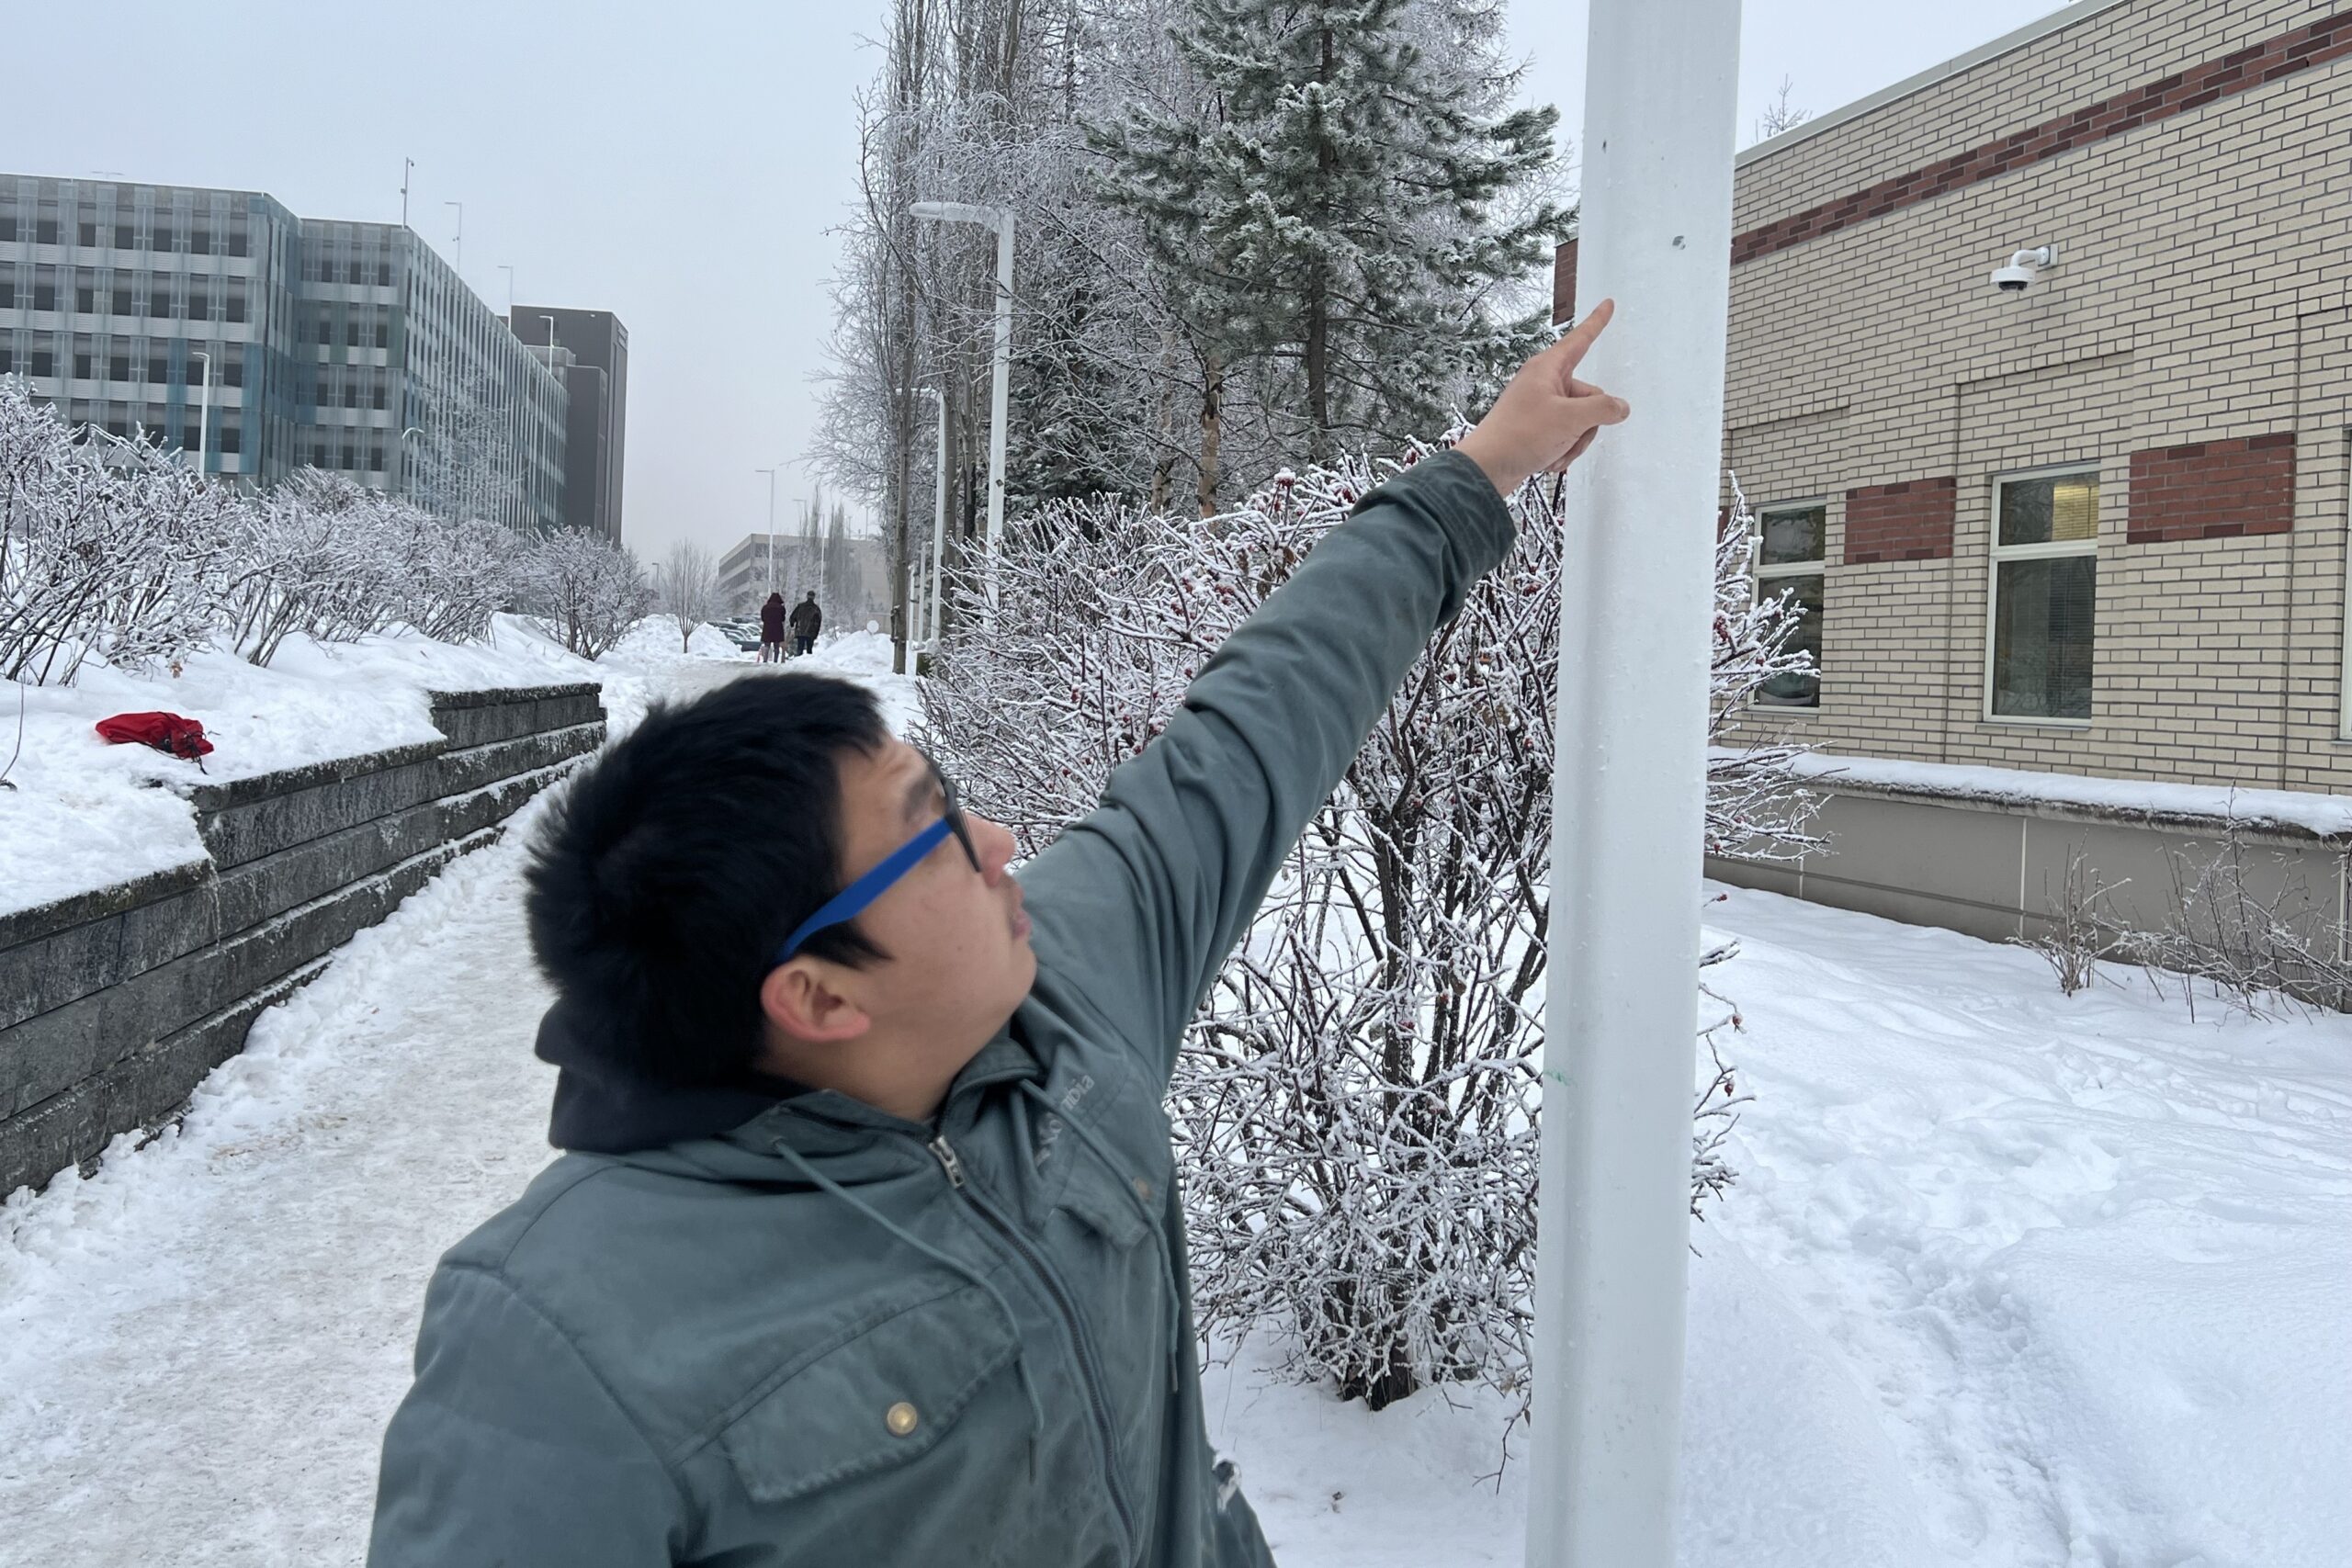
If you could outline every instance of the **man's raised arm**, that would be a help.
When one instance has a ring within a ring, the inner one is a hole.
[[[1561,469],[1586,449],[1600,427],[1626,417],[1624,403],[1575,378],[1577,364],[1611,313],[1608,303],[1520,371],[1486,419],[1453,451],[1426,459],[1378,489],[1225,644],[1188,689],[1181,709],[1142,755],[1112,773],[1100,808],[1065,831],[1021,876],[1038,926],[1040,959],[1134,1037],[1149,1043],[1162,1079],[1171,1071],[1179,1038],[1315,810],[1326,799],[1431,636],[1458,612],[1473,584],[1504,558],[1513,539],[1504,498],[1534,472]]]

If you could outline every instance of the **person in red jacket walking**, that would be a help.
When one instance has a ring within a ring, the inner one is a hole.
[[[784,656],[784,644],[786,629],[786,607],[780,592],[772,592],[761,610],[761,640],[758,660],[762,663],[781,661]]]

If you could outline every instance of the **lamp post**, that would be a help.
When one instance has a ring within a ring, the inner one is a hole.
[[[507,291],[507,316],[511,327],[513,318],[514,302],[514,267],[509,264],[499,264],[498,269],[506,275]]]
[[[407,461],[407,442],[409,437],[424,435],[423,427],[410,426],[402,430],[398,439],[401,461],[405,471]],[[415,482],[417,476],[412,475],[409,491],[412,496],[416,494],[419,487]]]
[[[455,247],[454,259],[454,268],[460,281],[462,281],[462,249],[463,203],[458,201],[445,201],[444,205],[455,208],[458,213],[457,230],[453,242]]]
[[[767,581],[771,595],[775,592],[775,479],[777,468],[771,467],[753,470],[769,478],[769,494],[766,544],[767,547]]]
[[[947,502],[947,440],[946,412],[944,392],[936,389],[922,388],[918,391],[932,398],[937,405],[937,446],[936,451],[934,526],[931,549],[931,580],[926,603],[928,624],[925,643],[934,650],[941,634],[942,570],[944,562],[944,545]]]
[[[210,352],[191,350],[191,357],[204,361],[204,365],[200,408],[199,436],[198,446],[198,471],[201,474],[208,472],[212,377]]]
[[[1619,317],[1581,373],[1630,400],[1634,415],[1568,473],[1565,545],[1534,1331],[1532,1475],[1525,1562],[1532,1568],[1672,1568],[1680,1433],[1712,587],[1724,397],[1740,0],[1591,0],[1578,293],[1617,300]]]
[[[991,614],[997,606],[998,586],[995,562],[1001,542],[1004,512],[1007,409],[1009,384],[1012,268],[1015,221],[1012,209],[950,202],[917,202],[909,210],[919,220],[974,223],[991,229],[997,234],[998,245],[991,398],[988,528],[987,598]]]

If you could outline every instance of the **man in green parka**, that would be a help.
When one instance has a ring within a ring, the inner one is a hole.
[[[571,785],[536,841],[528,908],[534,951],[557,992],[537,1050],[559,1066],[550,1138],[562,1152],[521,1197],[444,1257],[427,1291],[412,1389],[387,1429],[369,1562],[380,1568],[882,1568],[1237,1567],[1272,1561],[1234,1470],[1207,1442],[1164,1096],[1181,1036],[1291,848],[1430,637],[1512,542],[1504,498],[1535,472],[1563,468],[1627,408],[1574,374],[1611,312],[1607,304],[1521,370],[1459,447],[1423,460],[1366,498],[1209,662],[1159,739],[1111,775],[1100,807],[1012,876],[1011,833],[971,814],[932,759],[889,735],[869,693],[822,676],[749,678],[650,716]]]

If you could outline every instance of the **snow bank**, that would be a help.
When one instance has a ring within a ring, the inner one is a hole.
[[[2048,804],[2080,807],[2120,815],[2163,819],[2209,819],[2233,821],[2246,828],[2324,837],[2352,836],[2352,796],[2105,778],[1995,768],[1810,753],[1797,758],[1790,765],[1800,776],[1826,784],[1849,784],[1956,799],[2022,807]]]
[[[574,658],[518,617],[499,615],[483,644],[454,645],[401,632],[329,645],[291,637],[266,669],[254,667],[219,644],[183,661],[178,674],[139,677],[93,664],[73,687],[38,687],[0,682],[0,769],[23,740],[0,796],[0,912],[17,910],[205,857],[187,794],[197,784],[238,778],[439,739],[430,716],[430,693],[595,682],[605,686],[607,707],[623,728],[642,710],[646,693],[681,666],[741,660],[741,656],[710,627],[692,655],[680,654],[673,625],[643,623],[600,663]],[[199,719],[217,749],[198,767],[142,746],[103,743],[92,727],[109,714],[156,708]]]

